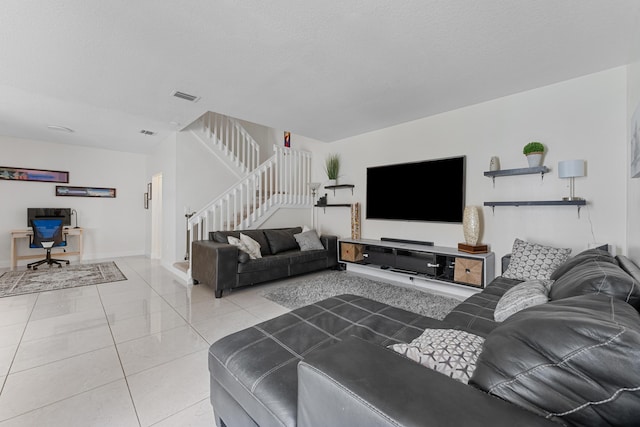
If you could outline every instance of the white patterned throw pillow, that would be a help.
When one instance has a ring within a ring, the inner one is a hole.
[[[497,303],[494,313],[494,321],[501,322],[512,315],[523,309],[548,302],[548,297],[549,289],[545,281],[535,280],[523,282],[506,291]]]
[[[464,331],[451,329],[426,329],[424,333],[408,344],[401,343],[389,346],[389,348],[425,366],[466,384],[475,370],[477,358],[482,350],[484,338]]]
[[[261,251],[261,247],[259,243],[250,237],[245,234],[240,233],[240,238],[241,242],[245,245],[247,249],[246,252],[250,255],[251,259],[255,259],[262,258]]]
[[[515,239],[513,246],[510,263],[507,269],[503,274],[503,277],[512,279],[525,280],[531,280],[536,279],[545,280],[549,280],[553,272],[562,264],[567,260],[571,252],[571,248],[556,248],[523,241],[519,239]]]

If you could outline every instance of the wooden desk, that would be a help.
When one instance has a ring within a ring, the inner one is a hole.
[[[18,255],[18,248],[22,245],[27,248],[29,248],[29,238],[33,233],[31,229],[24,229],[20,230],[11,230],[11,269],[16,270],[18,260],[33,259],[37,259],[44,258],[45,254],[42,248],[38,248],[40,253],[32,255]],[[66,240],[70,235],[78,238],[78,247],[76,251],[52,252],[55,257],[66,256],[78,256],[80,261],[82,261],[83,245],[83,228],[74,228],[64,227],[63,232]],[[18,242],[23,239],[27,240],[27,242]],[[61,249],[69,247],[60,247]]]

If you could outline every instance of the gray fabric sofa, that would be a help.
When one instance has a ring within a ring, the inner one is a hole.
[[[295,310],[221,339],[210,347],[211,400],[218,426],[444,426],[637,425],[640,413],[640,269],[623,255],[614,258],[601,251],[588,251],[572,258],[558,268],[548,303],[527,308],[498,323],[493,320],[493,313],[502,295],[522,281],[499,276],[481,292],[465,300],[441,321],[429,318],[356,295],[340,295]],[[388,348],[390,344],[411,342],[426,328],[458,329],[484,337],[485,341],[469,384],[464,384],[423,366]]]
[[[223,291],[239,287],[251,285],[334,267],[337,266],[337,236],[319,236],[324,249],[302,251],[293,236],[302,232],[301,226],[292,228],[247,230],[239,231],[218,231],[209,233],[209,240],[194,241],[192,245],[192,270],[191,274],[195,284],[202,283],[214,289],[216,298],[222,297]],[[240,233],[246,234],[260,244],[261,259],[252,259],[236,247],[228,243],[228,236],[239,238]]]

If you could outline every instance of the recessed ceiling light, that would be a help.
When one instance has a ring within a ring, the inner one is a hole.
[[[141,132],[140,133],[145,135],[152,136],[156,134],[156,132],[148,130],[143,129],[139,131]]]
[[[197,102],[200,98],[200,97],[186,93],[178,91],[174,91],[173,93],[172,91],[172,96],[185,100],[192,102]]]
[[[67,127],[56,125],[48,125],[47,128],[51,130],[59,131],[63,132],[72,133],[75,131],[72,129]]]

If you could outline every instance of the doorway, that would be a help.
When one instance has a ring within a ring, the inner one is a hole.
[[[152,176],[151,213],[151,259],[161,259],[162,255],[162,205],[162,174],[157,174]]]

